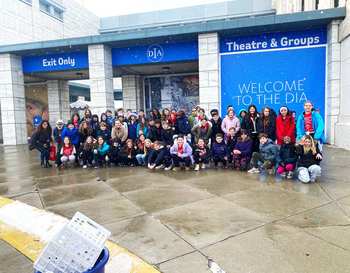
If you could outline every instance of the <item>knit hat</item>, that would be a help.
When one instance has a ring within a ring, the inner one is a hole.
[[[212,117],[215,115],[219,115],[218,110],[216,109],[212,109],[210,112]]]
[[[56,125],[63,125],[64,124],[62,120],[60,119],[59,118],[56,122]]]
[[[89,114],[88,113],[85,117],[85,119],[90,118],[91,120],[92,116]]]
[[[116,139],[115,137],[112,141],[112,143],[121,143],[121,140],[120,139],[116,137]]]
[[[122,117],[124,118],[124,115],[120,114],[119,115],[118,113],[117,118]]]

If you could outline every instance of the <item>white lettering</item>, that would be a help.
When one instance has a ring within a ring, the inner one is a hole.
[[[231,51],[231,47],[233,43],[234,42],[227,42],[226,45],[228,45],[228,51]]]
[[[244,92],[248,93],[250,88],[250,82],[248,86],[247,87],[244,83],[241,89],[241,87],[240,84],[238,84],[240,91],[241,94]]]

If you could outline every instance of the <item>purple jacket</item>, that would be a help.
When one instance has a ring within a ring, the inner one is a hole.
[[[184,142],[183,147],[183,155],[182,153],[181,158],[190,157],[193,165],[194,161],[192,154],[192,147],[186,142]],[[178,150],[178,145],[176,141],[173,146],[170,149],[170,153],[173,154],[177,154]]]
[[[237,141],[236,145],[235,146],[235,150],[239,150],[241,152],[241,156],[247,156],[251,157],[252,155],[252,142],[249,140],[248,140],[244,142],[242,141]]]

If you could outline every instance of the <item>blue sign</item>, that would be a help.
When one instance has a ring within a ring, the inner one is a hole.
[[[317,28],[313,29],[309,29],[290,31],[271,33],[267,33],[250,35],[230,37],[220,38],[220,53],[228,53],[243,52],[261,50],[266,50],[287,48],[298,47],[306,47],[323,45],[327,44],[327,28]]]
[[[320,110],[321,114],[324,118],[325,110],[326,54],[326,46],[315,47],[270,51],[265,51],[235,54],[221,54],[221,98],[222,116],[226,113],[227,106],[232,104],[237,114],[241,108],[246,110],[250,104],[255,104],[260,112],[263,106],[267,106],[273,109],[278,113],[280,107],[285,105],[291,110],[296,111],[297,117],[303,110],[303,103],[311,99],[315,108]]]
[[[140,64],[163,62],[177,61],[194,60],[198,59],[198,41],[189,41],[185,42],[179,42],[160,44],[137,46],[132,47],[114,48],[112,50],[112,64],[115,66],[123,65]]]
[[[76,52],[56,54],[41,55],[22,57],[23,71],[24,73],[29,72],[53,71],[58,70],[89,68],[88,51],[82,51],[80,52]]]
[[[42,119],[42,117],[40,116],[35,116],[34,118],[33,116],[34,129],[35,131],[37,127],[40,123]]]

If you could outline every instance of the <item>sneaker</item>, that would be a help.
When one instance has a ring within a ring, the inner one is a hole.
[[[52,166],[47,160],[46,165],[48,167],[52,167]]]
[[[134,164],[129,165],[132,167],[133,167],[137,166]]]
[[[103,161],[103,167],[106,167],[107,165],[105,161]]]
[[[186,171],[190,171],[190,167],[187,167],[186,165],[185,169]]]
[[[47,168],[47,165],[43,162],[41,162],[41,167],[43,168]]]
[[[199,168],[199,164],[196,164],[195,169],[195,171],[199,171],[200,167]]]
[[[99,168],[99,164],[95,164],[95,169],[98,169]]]
[[[113,163],[112,163],[108,166],[110,167],[114,167],[117,166]]]
[[[256,168],[254,167],[246,172],[251,173],[260,173],[260,172],[259,168]]]
[[[200,168],[205,169],[206,168],[206,164],[202,163],[202,167]]]
[[[120,167],[123,167],[123,164],[122,163],[118,163],[119,168]]]
[[[223,168],[226,169],[227,169],[227,165],[223,165]]]
[[[272,168],[268,170],[269,174],[275,174],[276,168],[276,166],[273,166]]]
[[[289,171],[287,177],[288,178],[293,178],[294,174],[294,172],[293,171]]]
[[[172,165],[168,166],[170,167],[166,167],[163,169],[167,171],[172,169]]]
[[[214,165],[214,169],[218,169],[218,165]]]
[[[177,171],[181,170],[181,167],[175,167],[174,166],[173,171]]]
[[[128,165],[123,165],[123,167],[128,167]]]
[[[62,164],[61,167],[61,169],[65,169],[66,168],[66,164]]]
[[[281,172],[281,177],[284,178],[288,177],[287,176],[287,172],[286,171],[282,173]]]
[[[162,164],[160,165],[155,167],[155,169],[160,169],[165,168],[164,164]]]
[[[83,169],[86,169],[87,167],[87,165],[83,165]]]
[[[321,175],[321,169],[320,172],[316,175],[319,176]]]
[[[93,165],[89,163],[88,162],[88,167],[91,167]]]

